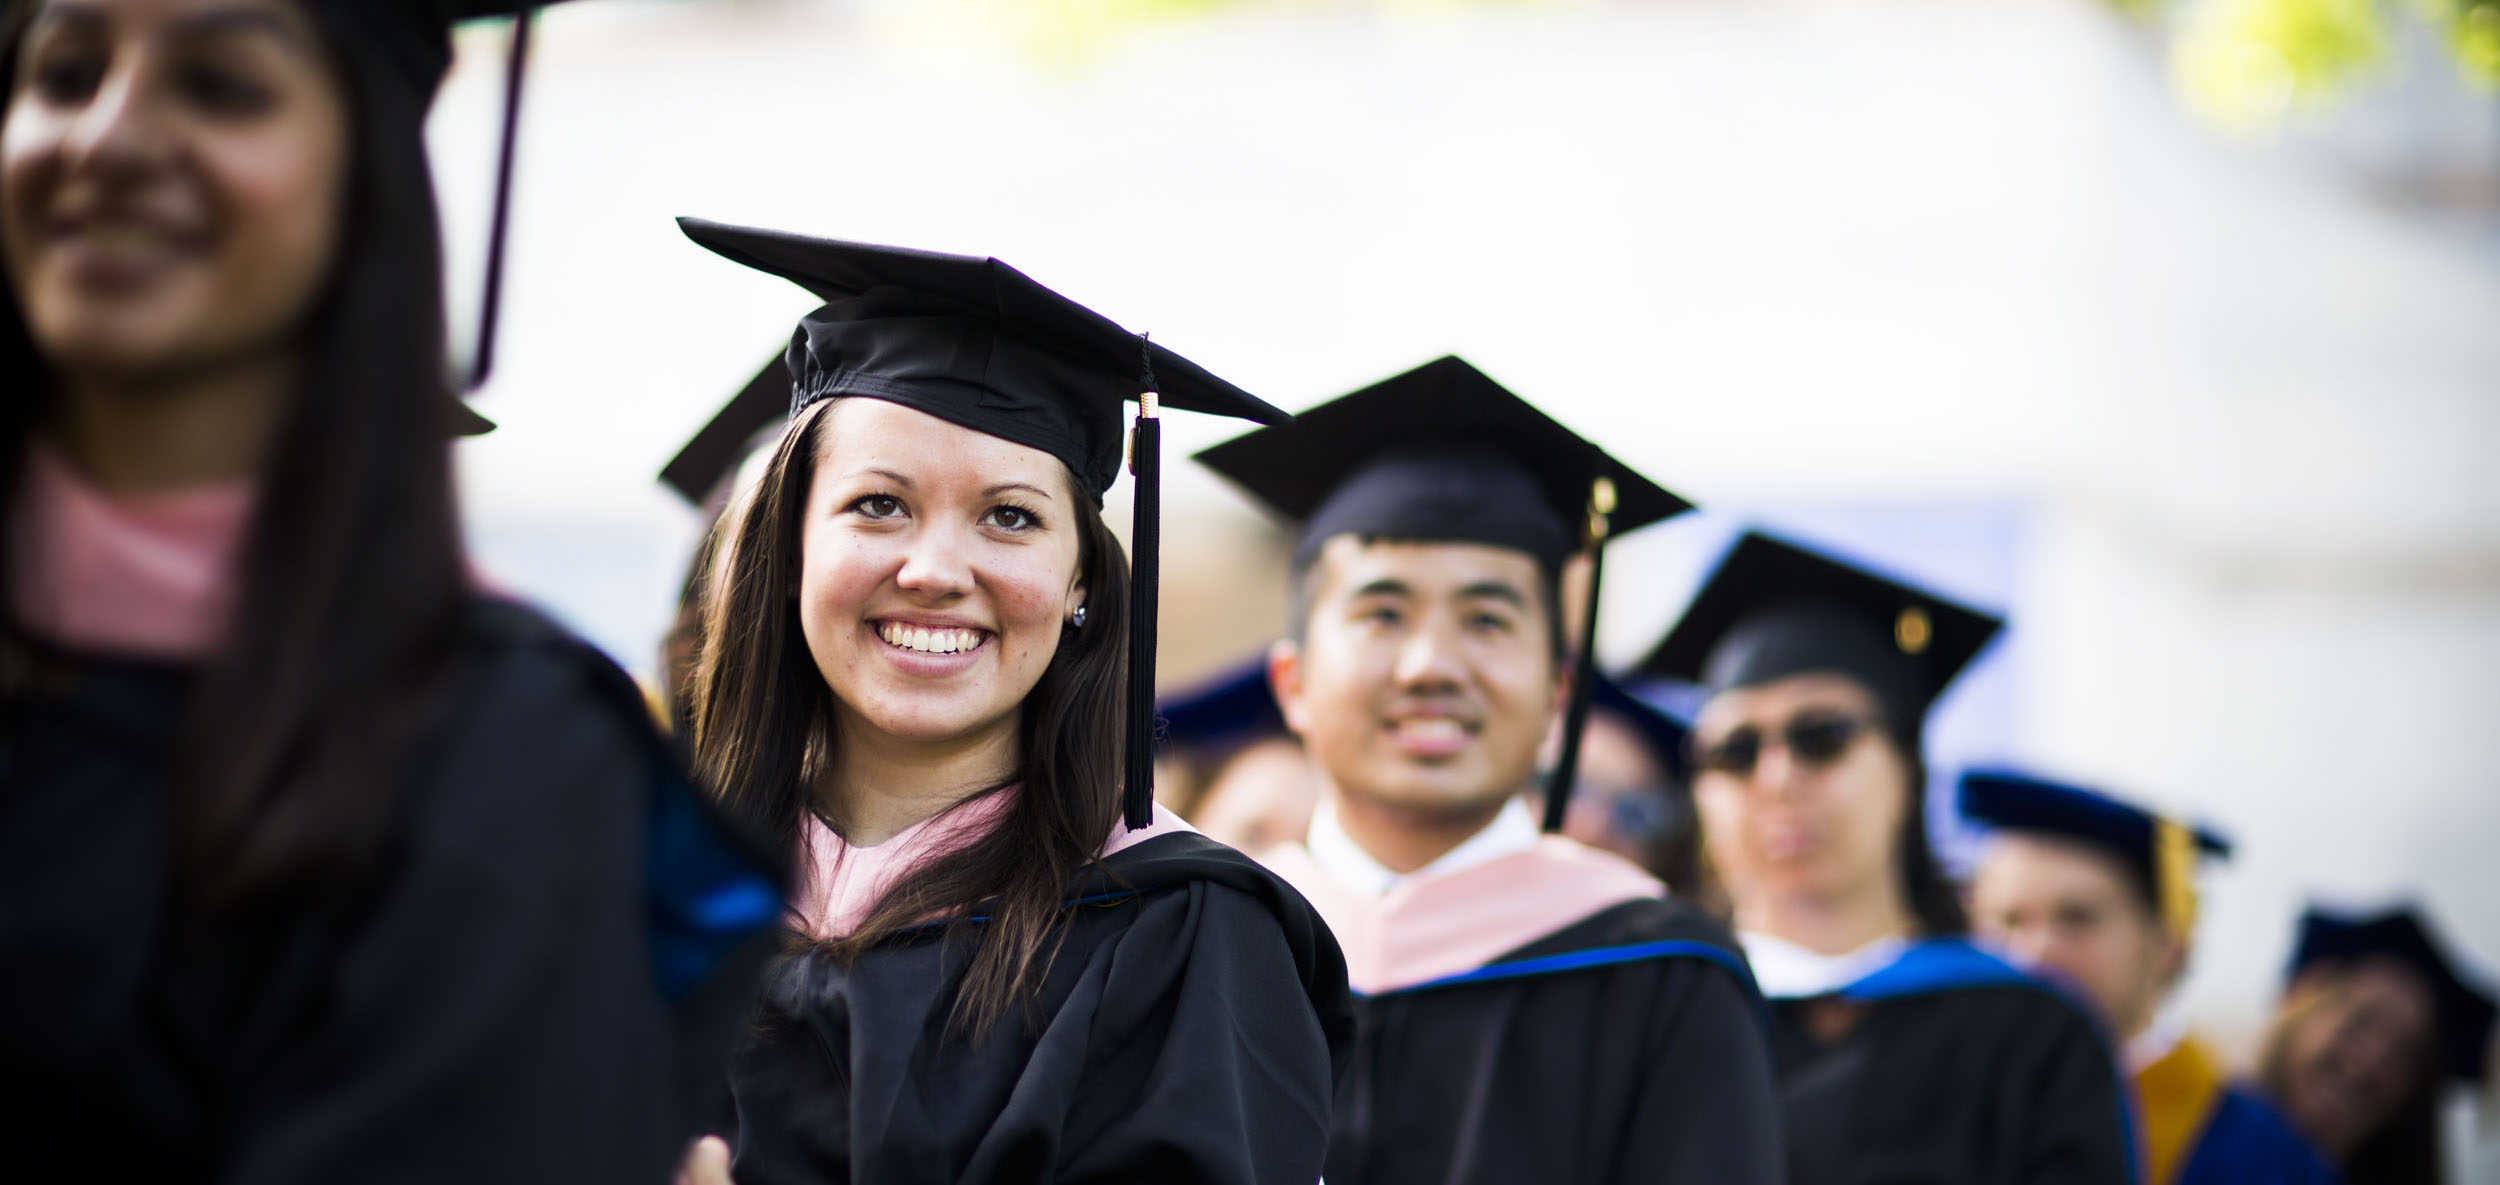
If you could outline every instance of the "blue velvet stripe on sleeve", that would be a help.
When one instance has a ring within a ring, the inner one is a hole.
[[[646,871],[654,971],[664,994],[672,1001],[682,1001],[743,941],[778,924],[782,898],[773,879],[758,870],[682,779],[666,777],[654,797]]]

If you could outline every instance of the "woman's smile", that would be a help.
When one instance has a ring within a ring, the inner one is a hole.
[[[917,625],[905,622],[888,620],[872,623],[879,637],[890,646],[917,653],[932,654],[956,654],[974,651],[987,642],[990,636],[985,630],[958,627]]]
[[[141,215],[109,213],[61,217],[52,223],[46,244],[76,288],[100,296],[137,290],[177,266],[197,261],[206,254],[207,236],[170,225],[166,220]]]
[[[995,635],[987,630],[952,625],[916,623],[905,618],[873,619],[866,624],[882,644],[878,649],[891,667],[906,678],[943,679],[958,676],[973,669],[991,649]]]

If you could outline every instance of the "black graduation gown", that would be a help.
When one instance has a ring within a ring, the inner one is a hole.
[[[2066,996],[1957,940],[1915,943],[1900,961],[1838,994],[1855,1013],[1855,1025],[1828,1045],[1814,1040],[1809,1017],[1835,1000],[1772,1000],[1771,1008],[1788,1125],[1792,1182],[1808,1185],[2126,1185],[2135,1175],[2135,1151],[2117,1068],[2096,1024]]]
[[[0,1137],[17,1169],[49,1162],[80,1182],[668,1181],[693,1126],[692,1084],[717,1070],[771,940],[780,894],[678,775],[628,679],[585,645],[519,606],[479,601],[468,613],[449,706],[417,750],[398,821],[364,888],[331,900],[289,899],[210,925],[171,902],[168,749],[196,674],[181,668],[97,659],[50,662],[0,701],[0,1064],[6,1070]]]
[[[949,1028],[949,1015],[971,943],[951,939],[979,921],[920,927],[846,965],[809,948],[795,952],[769,977],[752,1042],[731,1071],[737,1110],[734,1174],[740,1185],[1085,1182],[1202,1182],[1211,1185],[1310,1185],[1320,1174],[1334,1065],[1350,1030],[1342,955],[1315,913],[1293,890],[1239,853],[1191,832],[1152,837],[1105,859],[1109,874],[1090,876],[1027,1023],[1009,1017],[975,1046]]]
[[[1358,1034],[1351,1069],[1341,1087],[1326,1176],[1329,1185],[1670,1182],[1715,1185],[1774,1185],[1782,1177],[1779,1115],[1761,1000],[1730,936],[1685,905],[1647,898],[1624,902],[1526,944],[1469,973],[1356,999]]]

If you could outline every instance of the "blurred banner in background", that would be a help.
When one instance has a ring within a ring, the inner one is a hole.
[[[676,233],[677,214],[1003,257],[1291,409],[1454,351],[1707,509],[1612,550],[1601,653],[1623,662],[1652,641],[1738,527],[1760,522],[2010,612],[2010,634],[1951,696],[1930,738],[1940,779],[1965,759],[2017,759],[2220,823],[2240,840],[2240,858],[2212,879],[2189,1011],[2244,1052],[2278,984],[2300,900],[2420,897],[2486,968],[2500,948],[2500,182],[2500,6],[2485,0],[2146,0],[2120,9],[2081,0],[1459,2],[1416,0],[655,0],[552,11],[536,52],[499,371],[479,404],[503,429],[461,450],[472,545],[489,579],[541,600],[634,668],[649,671],[700,523],[653,476],[810,307],[789,285],[722,266]],[[1167,471],[1163,675],[1179,686],[1268,641],[1283,611],[1277,533],[1194,465]],[[433,130],[459,294],[482,252],[502,31],[471,29]],[[2468,1180],[2500,1181],[2500,1137],[2457,1117]],[[1172,457],[1221,437],[1221,424],[1169,420]]]

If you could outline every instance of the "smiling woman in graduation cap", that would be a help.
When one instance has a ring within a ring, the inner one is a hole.
[[[785,356],[793,421],[729,526],[696,674],[694,753],[715,788],[804,861],[795,946],[767,986],[753,1042],[733,1067],[735,1172],[740,1183],[1178,1181],[1306,1185],[1319,1175],[1335,1044],[1345,1037],[1343,965],[1333,939],[1285,884],[1152,804],[1150,761],[1159,407],[1278,421],[1284,413],[994,260],[854,244],[685,219],[687,235],[729,259],[796,282],[827,303],[801,320]],[[1134,576],[1099,509],[1122,465],[1124,406],[1136,398]]]
[[[1800,1185],[1887,1181],[1997,1185],[2128,1182],[2132,1157],[2114,1059],[2084,1009],[1962,941],[1962,912],[1927,849],[1921,738],[1928,708],[2000,627],[1996,619],[1849,564],[1755,533],[1731,549],[1668,636],[1641,665],[1644,674],[1699,683],[1710,696],[1694,722],[1695,798],[1704,824],[1704,853],[1728,891],[1741,938],[1770,1003],[1787,1120],[1792,1180]]]
[[[692,1034],[723,1022],[770,944],[777,894],[714,829],[616,668],[535,614],[470,590],[458,541],[447,438],[461,423],[447,371],[441,265],[421,124],[465,6],[386,0],[16,0],[0,16],[0,237],[8,279],[0,304],[0,553],[6,556],[0,663],[0,1058],[12,1088],[0,1118],[19,1175],[90,1180],[664,1180],[694,1128]]]

